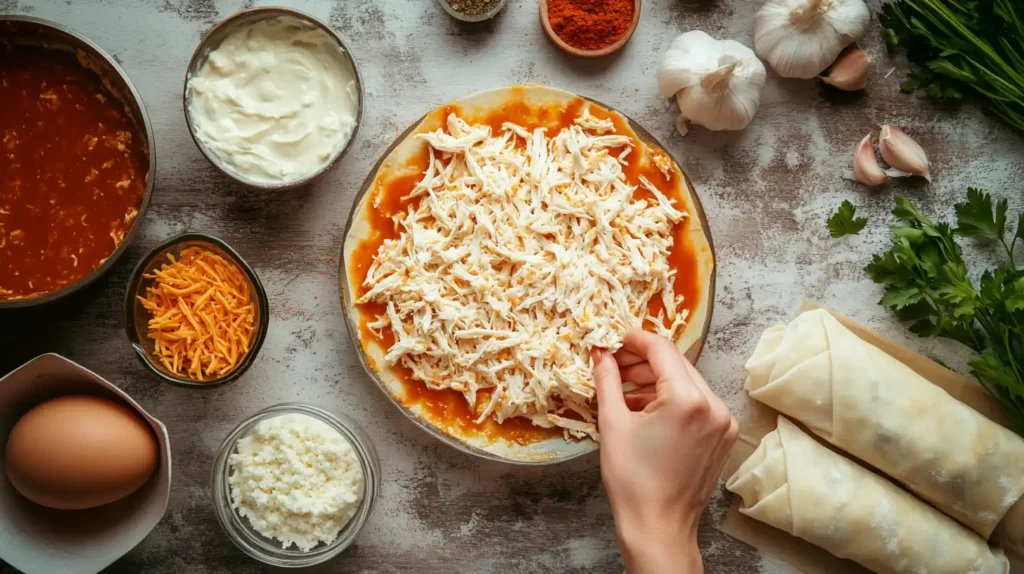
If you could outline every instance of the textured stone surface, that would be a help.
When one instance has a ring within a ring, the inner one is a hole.
[[[762,329],[792,315],[803,297],[815,299],[958,367],[963,353],[951,344],[915,341],[876,304],[880,292],[861,272],[870,254],[884,247],[893,194],[906,193],[934,213],[948,215],[968,184],[983,187],[1020,203],[1024,164],[1019,137],[973,108],[946,110],[898,91],[907,63],[886,56],[876,21],[864,45],[875,61],[866,94],[838,93],[816,82],[781,80],[771,72],[759,114],[747,131],[718,134],[695,128],[684,140],[673,132],[673,107],[658,94],[654,75],[658,58],[676,34],[695,28],[750,44],[755,3],[744,0],[647,0],[634,40],[617,56],[601,61],[578,61],[559,52],[540,30],[535,0],[513,0],[495,20],[474,26],[455,23],[431,0],[351,0],[287,3],[329,21],[349,42],[364,78],[366,98],[363,124],[349,154],[331,174],[313,187],[270,196],[239,188],[206,163],[190,139],[182,116],[181,95],[185,67],[203,31],[249,3],[206,0],[102,0],[94,2],[0,0],[0,12],[29,14],[58,21],[90,37],[118,58],[143,96],[156,132],[158,163],[156,191],[141,236],[110,273],[84,292],[45,309],[0,314],[0,374],[42,352],[58,352],[93,369],[133,395],[171,430],[174,461],[173,493],[166,516],[150,536],[111,569],[117,572],[257,572],[262,568],[233,547],[216,523],[209,498],[209,469],[220,440],[245,416],[277,402],[302,400],[353,416],[372,434],[382,461],[383,488],[377,509],[354,547],[317,571],[621,571],[620,558],[595,456],[553,468],[524,469],[483,462],[454,451],[425,436],[392,407],[361,370],[344,327],[336,286],[342,228],[359,185],[382,151],[417,117],[446,101],[484,88],[526,82],[543,83],[576,91],[619,108],[660,138],[692,177],[706,209],[718,253],[718,290],[711,335],[699,366],[715,390],[740,414],[742,365]],[[119,319],[130,267],[155,243],[187,229],[218,235],[239,250],[262,278],[271,298],[271,324],[264,348],[250,371],[235,385],[206,392],[170,387],[150,378],[133,356]],[[903,183],[870,191],[841,178],[857,140],[887,121],[902,126],[928,150],[934,166],[934,184]],[[708,572],[783,572],[786,568],[711,528],[725,508],[720,492],[705,517],[701,540]],[[861,236],[830,241],[823,222],[844,198],[852,200],[872,221]]]

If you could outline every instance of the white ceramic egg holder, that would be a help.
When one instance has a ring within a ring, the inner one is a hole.
[[[171,476],[171,454],[167,430],[161,422],[151,416],[125,392],[82,366],[56,354],[47,354],[37,357],[0,379],[0,558],[26,574],[94,574],[107,567],[134,547],[153,529],[163,516],[169,500]],[[158,440],[159,462],[153,477],[143,486],[125,498],[97,508],[72,511],[45,508],[26,499],[13,488],[6,476],[4,452],[8,435],[15,424],[25,412],[44,401],[68,394],[88,394],[116,401],[132,409],[149,424]]]

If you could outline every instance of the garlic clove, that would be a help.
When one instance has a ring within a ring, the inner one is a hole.
[[[902,172],[923,177],[931,181],[928,158],[919,144],[898,128],[883,124],[880,134],[879,149],[883,159],[892,167]]]
[[[853,158],[853,172],[856,180],[868,186],[876,186],[886,182],[888,177],[882,169],[876,159],[870,133],[861,140],[856,149]]]
[[[864,89],[867,83],[870,66],[870,62],[867,52],[854,45],[845,49],[836,60],[826,71],[825,75],[819,76],[822,81],[841,90],[850,91],[856,91]]]

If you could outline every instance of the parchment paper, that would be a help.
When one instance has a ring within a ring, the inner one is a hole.
[[[827,574],[864,573],[870,571],[851,561],[841,559],[810,543],[741,514],[739,510],[739,497],[728,491],[727,495],[732,499],[726,517],[719,527],[721,531],[750,545],[763,553],[772,555],[809,574]],[[1007,420],[998,403],[979,385],[969,378],[949,370],[928,358],[889,340],[851,319],[829,311],[838,321],[860,338],[884,351],[951,395],[997,423],[1006,426]],[[740,436],[725,466],[722,481],[731,476],[754,451],[764,436],[776,428],[778,412],[748,397],[746,411],[739,423]],[[804,301],[800,312],[821,308],[818,304]],[[822,444],[837,452],[841,452],[812,433],[807,432]],[[1011,555],[1011,572],[1018,572],[1016,561]],[[877,473],[876,469],[858,461],[863,466]]]

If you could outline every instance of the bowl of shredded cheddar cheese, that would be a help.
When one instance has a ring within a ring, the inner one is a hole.
[[[126,293],[125,306],[125,330],[141,362],[159,378],[174,384],[197,387],[213,387],[237,380],[251,366],[265,338],[269,316],[269,304],[264,288],[256,275],[236,251],[216,237],[194,233],[187,233],[168,240],[147,254],[133,271]]]

